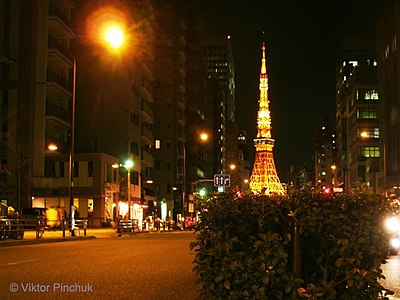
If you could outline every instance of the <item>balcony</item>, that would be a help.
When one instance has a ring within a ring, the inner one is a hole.
[[[154,137],[152,131],[148,128],[144,126],[142,126],[141,135],[142,133],[142,140],[147,141],[148,144],[152,144],[154,139]]]
[[[49,7],[49,16],[58,18],[58,19],[64,23],[65,27],[69,27],[69,26],[71,22],[70,17],[60,9],[60,8],[53,4],[50,4]]]
[[[149,104],[144,100],[142,100],[141,111],[143,116],[147,117],[147,120],[150,122],[148,123],[153,123],[154,117],[153,111]]]
[[[48,40],[48,46],[49,50],[57,50],[54,52],[57,52],[63,56],[64,60],[72,61],[72,57],[71,56],[69,47],[58,40],[51,37],[49,37]]]
[[[53,84],[56,86],[58,86],[68,92],[71,92],[72,87],[72,83],[63,76],[62,75],[51,70],[48,70],[47,77],[48,84],[54,83]]]
[[[141,155],[142,164],[146,164],[148,167],[152,167],[154,163],[154,159],[152,155],[147,151],[143,149],[142,148]]]
[[[70,115],[67,110],[66,110],[59,106],[52,103],[46,103],[46,116],[53,117],[57,118],[67,123],[70,123]]]
[[[154,101],[153,88],[150,80],[142,80],[141,90],[141,94],[148,102],[152,102]]]

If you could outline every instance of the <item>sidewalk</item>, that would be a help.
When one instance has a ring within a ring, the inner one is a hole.
[[[62,230],[46,230],[41,238],[36,239],[36,231],[32,230],[26,230],[24,234],[24,238],[21,240],[16,240],[8,238],[0,241],[0,247],[5,246],[11,246],[31,244],[42,243],[58,242],[63,241],[70,241],[87,239],[102,238],[116,237],[117,235],[116,231],[111,228],[88,228],[86,231],[86,236],[84,235],[84,231],[80,229],[80,235],[74,237],[70,236],[70,232],[65,230],[65,236],[64,238]]]
[[[90,239],[108,238],[112,237],[133,235],[137,234],[148,233],[177,232],[180,232],[176,230],[167,231],[169,230],[151,231],[147,230],[131,232],[126,232],[118,234],[115,229],[109,228],[87,228],[85,237],[83,228],[80,231],[80,236],[70,236],[70,232],[66,230],[65,232],[65,236],[64,238],[62,230],[46,230],[41,238],[37,239],[36,236],[36,231],[32,230],[25,230],[24,237],[22,240],[17,240],[8,238],[4,240],[0,240],[0,247],[43,243],[59,242],[68,241],[72,241]]]

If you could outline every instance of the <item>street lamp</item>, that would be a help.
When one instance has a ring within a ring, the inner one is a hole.
[[[122,44],[124,40],[124,36],[122,31],[120,27],[116,25],[109,26],[111,27],[106,28],[104,35],[105,40],[108,42],[111,47],[115,48],[119,48]]]
[[[186,196],[186,146],[184,141],[183,143],[183,171],[182,190],[182,210],[183,226],[183,230],[185,230],[186,224],[185,209],[186,204],[185,200]]]
[[[76,60],[73,56],[73,73],[72,92],[72,96],[71,119],[71,141],[70,145],[69,164],[69,180],[68,184],[69,188],[69,195],[71,214],[71,236],[74,236],[75,218],[74,200],[73,187],[74,186],[73,182],[74,174],[73,170],[74,164],[74,155],[75,133],[75,111],[76,89]]]
[[[131,160],[127,160],[123,166],[127,171],[127,188],[128,206],[128,219],[131,219],[131,192],[130,194],[131,186],[131,182],[130,171],[133,166],[133,161]]]
[[[332,165],[331,167],[332,173],[332,180],[331,178],[332,184],[332,188],[334,189],[336,186],[336,165]]]
[[[52,143],[51,142],[48,146],[48,150],[53,151],[54,151],[58,150],[58,146],[56,144]]]
[[[133,162],[132,160],[128,160],[124,163],[126,164],[113,164],[112,167],[114,168],[123,167],[127,172],[127,195],[128,213],[128,219],[130,219],[131,215],[131,210],[130,212],[131,204],[131,195],[130,191],[131,187],[130,171],[133,166]],[[120,212],[119,205],[118,204],[117,210],[118,218],[119,220],[119,210]]]
[[[183,150],[182,148],[183,156],[183,168],[182,193],[182,211],[183,225],[183,229],[185,229],[186,223],[185,217],[186,201],[186,145],[184,141],[183,144]],[[208,133],[204,132],[200,132],[197,139],[201,142],[203,142],[203,143],[208,141],[209,137]]]

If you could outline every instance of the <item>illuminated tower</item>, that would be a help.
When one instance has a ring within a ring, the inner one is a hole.
[[[260,91],[259,107],[257,119],[258,130],[256,139],[254,139],[254,144],[256,148],[256,155],[251,177],[250,180],[250,189],[255,194],[263,194],[270,195],[274,194],[279,195],[284,195],[285,191],[280,181],[276,171],[273,154],[274,140],[271,136],[271,117],[269,108],[268,89],[268,77],[266,68],[265,47],[265,42],[263,42],[262,49],[262,61],[259,87]]]

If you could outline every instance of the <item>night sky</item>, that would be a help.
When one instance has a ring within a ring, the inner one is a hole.
[[[264,30],[265,34],[267,66],[269,77],[269,95],[272,118],[272,134],[275,141],[274,156],[278,174],[282,181],[286,181],[288,169],[291,165],[298,166],[311,159],[314,133],[320,128],[324,115],[330,116],[333,123],[335,114],[335,54],[342,29],[369,22],[370,16],[359,12],[372,10],[367,5],[373,7],[375,1],[340,1],[260,1],[238,1],[216,0],[206,7],[206,25],[211,28],[213,33],[222,36],[230,33],[235,62],[236,90],[236,116],[240,129],[247,131],[251,150],[255,151],[252,141],[255,136],[257,124],[256,118],[259,96],[259,80],[261,61],[261,49]]]

